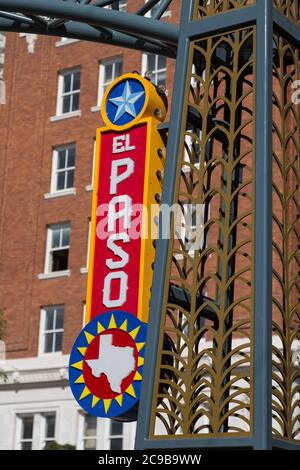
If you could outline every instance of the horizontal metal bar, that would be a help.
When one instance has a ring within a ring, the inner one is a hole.
[[[273,438],[272,441],[272,448],[275,449],[294,450],[300,450],[300,441],[296,442],[297,441],[290,441],[282,439],[277,439]]]
[[[280,28],[283,32],[293,40],[298,42],[299,44],[300,42],[300,29],[299,25],[296,24],[290,20],[288,18],[275,8],[274,7],[273,16],[274,22],[276,26]]]
[[[13,20],[14,21],[19,21],[23,23],[29,24],[33,24],[34,22],[34,20],[30,18],[28,18],[24,16],[13,13],[6,12],[2,11],[0,11],[0,17],[1,17]]]
[[[202,437],[198,434],[193,438],[188,439],[179,437],[179,435],[175,438],[169,439],[171,438],[154,439],[150,440],[146,439],[137,447],[137,450],[150,449],[160,449],[173,448],[177,449],[188,448],[200,449],[215,448],[213,449],[222,448],[236,448],[253,448],[253,436],[238,437],[234,437],[234,434],[227,433],[226,437]]]
[[[103,27],[108,27],[129,34],[135,34],[142,35],[146,40],[148,36],[175,45],[177,45],[179,32],[178,26],[149,18],[145,18],[137,15],[116,11],[110,9],[98,8],[92,4],[86,5],[76,3],[63,2],[59,0],[0,0],[0,10],[20,12],[26,14],[37,14],[57,18],[64,18]]]
[[[148,13],[160,0],[149,0],[135,13],[138,15],[144,15]]]
[[[170,4],[172,0],[162,0],[162,1],[157,10],[155,13],[154,18],[156,19],[160,19],[163,15],[167,9]]]
[[[0,31],[5,31],[20,32],[53,36],[62,37],[62,36],[77,39],[113,45],[155,54],[163,55],[170,58],[175,58],[175,52],[169,48],[163,46],[161,47],[156,46],[146,41],[141,40],[119,32],[113,31],[108,35],[87,24],[71,21],[66,23],[62,26],[53,30],[49,30],[36,23],[32,25],[22,23],[21,25],[11,20],[0,18]]]
[[[169,128],[169,122],[164,122],[159,124],[158,125],[158,130],[162,132],[168,132]]]
[[[94,3],[95,6],[100,7],[104,7],[110,5],[115,1],[113,0],[96,0]]]
[[[257,4],[250,6],[236,9],[228,12],[207,17],[200,20],[196,20],[189,22],[185,29],[185,34],[190,40],[207,35],[215,35],[226,30],[230,30],[249,25],[256,22],[257,16]]]

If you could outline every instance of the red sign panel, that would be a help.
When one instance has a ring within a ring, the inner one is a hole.
[[[142,214],[135,205],[143,205],[147,135],[147,124],[143,123],[129,130],[121,132],[109,131],[102,131],[100,142],[100,155],[97,200],[96,233],[92,270],[93,274],[91,290],[91,319],[100,314],[116,309],[121,309],[127,311],[136,316],[138,312],[138,302],[141,246],[140,227]]]

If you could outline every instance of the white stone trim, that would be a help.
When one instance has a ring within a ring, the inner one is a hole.
[[[96,105],[90,108],[91,112],[100,112],[101,107],[98,105]]]
[[[55,47],[60,47],[71,44],[76,43],[80,41],[79,39],[72,38],[68,38],[64,40],[62,39],[61,39],[55,43]]]
[[[81,110],[78,110],[67,113],[58,115],[57,115],[50,117],[50,122],[54,122],[75,117],[81,117]]]
[[[70,188],[68,189],[44,194],[44,199],[51,199],[65,196],[72,195],[76,195],[76,188]]]
[[[59,271],[48,273],[42,273],[38,275],[38,279],[41,280],[51,279],[55,278],[66,277],[70,277],[71,273],[71,271],[69,270],[65,270],[63,271]]]

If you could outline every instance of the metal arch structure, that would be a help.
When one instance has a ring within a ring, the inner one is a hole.
[[[0,0],[0,31],[10,31],[48,35],[73,38],[95,42],[104,43],[162,55],[175,58],[177,46],[179,30],[177,25],[159,21],[173,0],[163,0],[160,4],[158,0],[149,0],[139,10],[130,14],[119,10],[119,0]],[[155,11],[151,17],[146,17],[154,7]]]
[[[291,101],[291,85],[300,79],[300,1],[294,0],[185,0],[179,26],[161,22],[160,17],[172,1],[161,0],[153,18],[144,17],[159,1],[149,0],[134,15],[118,11],[118,1],[94,0],[0,0],[0,30],[63,36],[117,45],[177,58],[170,125],[161,203],[171,206],[175,203],[200,203],[204,205],[203,243],[192,254],[172,238],[158,240],[151,299],[144,378],[139,410],[136,447],[140,449],[167,448],[206,448],[299,449],[300,445],[300,300],[299,296],[300,238],[299,216],[300,208],[300,105]],[[165,349],[165,334],[172,338],[173,350]],[[168,355],[173,357],[172,366],[162,360]]]

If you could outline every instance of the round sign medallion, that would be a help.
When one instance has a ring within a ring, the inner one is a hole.
[[[122,311],[104,313],[94,318],[80,333],[75,343],[70,357],[69,374],[71,388],[74,396],[82,408],[90,414],[100,417],[113,417],[121,415],[133,406],[139,400],[144,359],[144,349],[146,338],[146,325],[133,315]]]

